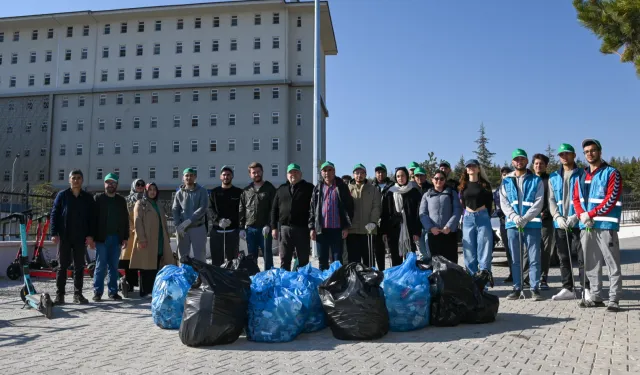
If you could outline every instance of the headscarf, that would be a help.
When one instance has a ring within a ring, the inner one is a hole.
[[[157,201],[159,197],[159,191],[157,186],[155,182],[151,182],[146,185],[144,192],[144,198],[148,200],[152,200],[157,202]],[[156,197],[154,198],[150,198],[148,194],[149,189],[152,185],[153,186],[156,188]]]
[[[128,195],[126,199],[129,206],[133,206],[138,200],[142,199],[144,195],[144,191],[140,193],[136,192],[136,184],[141,181],[144,185],[144,181],[141,179],[136,179],[132,182],[131,187],[130,194]]]
[[[408,192],[414,188],[420,190],[418,184],[414,181],[409,180],[409,174],[406,167],[397,167],[394,176],[400,170],[404,171],[408,181],[406,185],[401,185],[397,183],[389,189],[389,192],[393,193],[393,195],[396,212],[401,213],[402,217],[402,221],[400,229],[399,244],[399,256],[404,257],[408,252],[412,251],[411,246],[411,237],[408,230],[406,214],[404,210],[402,195]]]

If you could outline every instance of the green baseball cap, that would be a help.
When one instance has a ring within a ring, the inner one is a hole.
[[[382,170],[387,171],[387,169],[386,165],[385,165],[381,163],[379,164],[375,167],[375,171]]]
[[[560,153],[567,152],[575,153],[574,147],[571,145],[567,143],[562,143],[558,148],[557,152],[558,156]]]
[[[419,164],[416,162],[411,162],[408,167],[409,170],[414,169],[419,167]]]
[[[197,175],[197,171],[195,169],[191,168],[187,168],[183,170],[183,175],[190,174],[188,173],[192,174]]]
[[[414,175],[426,175],[426,171],[421,167],[416,167],[414,171]]]
[[[356,164],[353,168],[353,172],[354,172],[358,169],[363,169],[365,172],[366,174],[366,168],[363,164],[359,163],[360,164]]]
[[[323,170],[327,167],[331,167],[331,168],[335,169],[335,165],[333,163],[329,161],[325,161],[321,166],[321,168],[319,169]]]
[[[116,174],[114,173],[110,173],[105,176],[104,181],[105,182],[109,180],[114,180],[112,181],[118,182],[119,178],[120,177]]]
[[[602,147],[599,141],[595,139],[585,139],[584,141],[583,139],[582,146],[583,148],[590,144],[595,144],[601,152],[602,148]]]
[[[518,148],[512,152],[512,160],[518,157],[523,157],[528,158],[526,151],[525,151],[522,149]]]
[[[298,164],[292,163],[288,165],[287,169],[287,173],[288,173],[293,170],[301,171],[301,167]]]

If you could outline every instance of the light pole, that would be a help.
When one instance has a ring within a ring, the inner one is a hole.
[[[15,158],[13,162],[12,168],[11,187],[11,191],[10,210],[10,214],[12,214],[13,210],[13,201],[14,185],[14,181],[15,165],[17,161],[20,156],[20,154],[18,153]]]
[[[315,20],[314,25],[314,92],[313,99],[314,103],[313,108],[314,113],[313,118],[313,183],[317,184],[319,180],[319,169],[321,153],[321,133],[321,117],[320,113],[321,109],[320,99],[321,101],[320,80],[320,50],[321,46],[320,39],[320,0],[315,0],[314,7],[314,16]]]

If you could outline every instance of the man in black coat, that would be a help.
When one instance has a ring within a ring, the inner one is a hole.
[[[309,263],[310,251],[310,233],[308,229],[310,203],[314,185],[302,179],[302,173],[299,165],[292,163],[287,168],[287,183],[283,184],[277,189],[271,212],[271,225],[273,238],[277,240],[280,236],[279,254],[281,262],[280,268],[290,271],[293,252],[296,251],[300,268]],[[278,233],[278,224],[280,224],[280,233]]]
[[[210,234],[210,245],[212,264],[218,266],[224,263],[225,259],[229,262],[237,257],[239,250],[239,206],[242,193],[242,189],[232,185],[234,174],[233,168],[227,166],[222,166],[220,173],[220,177],[222,185],[213,189],[210,194],[209,201],[209,209],[213,224]]]

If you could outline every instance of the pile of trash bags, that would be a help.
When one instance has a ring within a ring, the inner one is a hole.
[[[252,254],[246,255],[242,252],[240,252],[238,257],[230,261],[225,262],[221,267],[226,269],[239,270],[246,270],[249,276],[252,276],[260,272],[255,255]]]
[[[166,329],[179,329],[181,322],[187,293],[197,278],[197,274],[190,265],[182,264],[181,266],[169,265],[162,268],[155,278],[152,294],[152,315],[154,322],[158,327]]]
[[[487,323],[495,320],[499,306],[499,298],[484,291],[485,284],[490,281],[490,274],[485,271],[472,276],[462,267],[449,261],[441,256],[436,256],[431,259],[432,274],[428,277],[432,286],[431,305],[431,324],[435,326],[455,326],[461,323]]]
[[[430,304],[431,302],[429,276],[433,271],[419,267],[416,263],[416,254],[411,251],[401,265],[384,270],[384,279],[382,285],[386,301],[386,305],[389,315],[389,325],[391,331],[401,332],[414,330],[426,327],[429,323],[430,315]]]
[[[381,286],[384,276],[382,272],[365,266],[359,263],[351,263],[341,267],[320,285],[319,292],[323,307],[326,314],[328,324],[335,338],[342,340],[370,340],[380,338],[387,334],[389,330],[389,316],[385,302],[385,296]]]
[[[257,274],[251,278],[251,292],[248,309],[248,323],[246,331],[248,340],[259,342],[286,342],[294,340],[304,329],[312,302],[313,285],[308,281],[307,277],[299,273],[275,268]]]
[[[329,269],[322,271],[316,268],[312,267],[310,263],[303,267],[299,268],[297,272],[305,277],[311,285],[311,303],[305,323],[304,328],[304,332],[307,333],[318,331],[326,327],[326,322],[325,315],[321,300],[319,295],[318,288],[322,283],[326,279],[334,272],[341,267],[341,263],[337,261],[331,264]]]
[[[235,342],[243,331],[246,325],[251,281],[246,269],[227,269],[207,264],[196,259],[188,259],[187,262],[192,265],[199,274],[202,282],[200,288],[189,290],[187,295],[182,322],[180,326],[179,335],[183,345],[194,346],[229,344]]]

